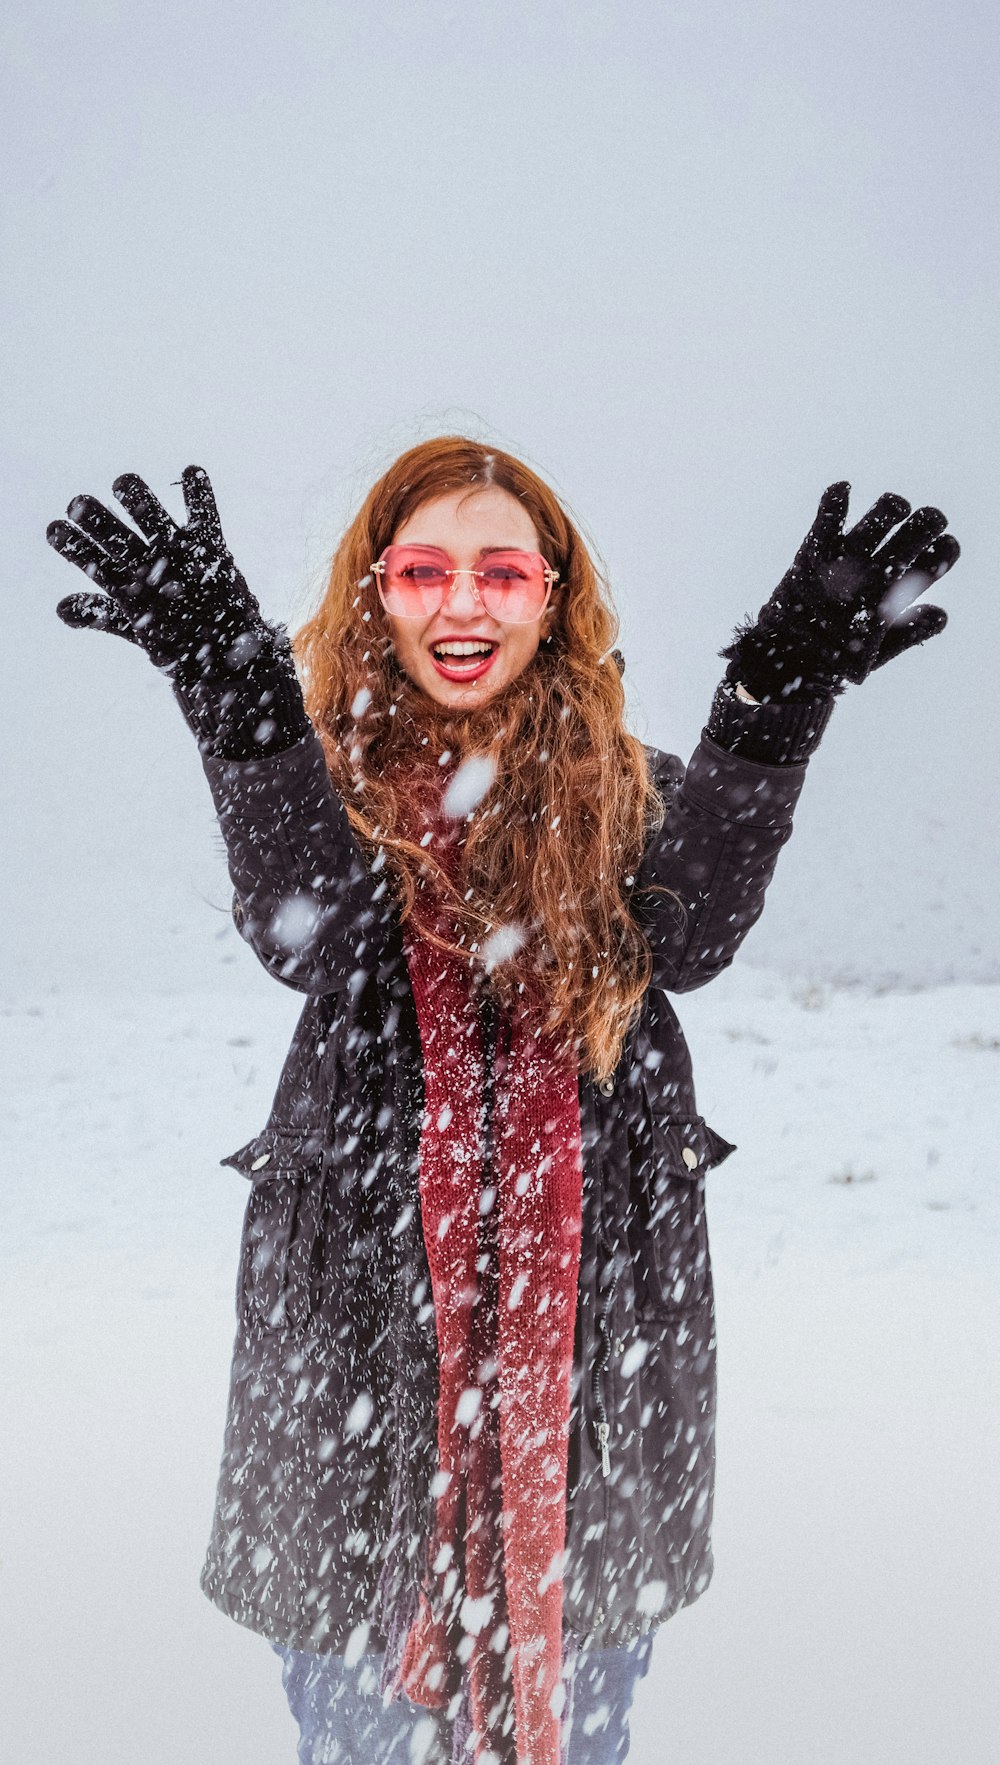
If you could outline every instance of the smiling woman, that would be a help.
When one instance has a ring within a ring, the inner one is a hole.
[[[580,1041],[598,1078],[617,1062],[622,1036],[648,985],[648,947],[623,890],[622,877],[634,872],[661,808],[645,749],[624,727],[624,693],[611,650],[618,628],[603,585],[581,537],[548,486],[519,460],[460,438],[444,436],[403,454],[373,488],[338,546],[322,603],[294,641],[308,709],[356,833],[373,856],[389,864],[404,923],[413,914],[428,933],[443,894],[458,944],[475,952],[502,927],[534,927],[534,934],[492,977],[492,989],[507,1006],[526,993],[535,998],[549,1031]],[[461,890],[448,874],[432,824],[443,783],[472,754],[489,765],[494,786],[462,830]],[[474,656],[471,666],[454,654],[455,643]]]
[[[524,506],[499,485],[477,490],[457,490],[432,499],[404,521],[377,566],[396,658],[413,681],[437,702],[455,709],[471,708],[500,692],[531,662],[551,623],[545,611],[556,574],[538,552],[539,537]]]
[[[620,1765],[628,1750],[628,1709],[655,1630],[709,1584],[714,1477],[715,1327],[705,1208],[706,1174],[735,1149],[698,1114],[690,1056],[668,996],[705,985],[729,964],[758,917],[815,747],[844,688],[944,627],[941,608],[906,603],[959,555],[941,514],[888,494],[847,531],[848,486],[831,485],[788,574],[722,653],[729,661],[691,763],[646,749],[626,730],[613,612],[584,542],[553,492],[521,461],[455,436],[411,449],[375,485],[337,548],[321,606],[294,642],[304,697],[285,632],[267,623],[226,547],[208,477],[186,469],[182,528],[133,474],[114,485],[134,528],[90,497],[77,498],[48,538],[93,584],[59,604],[62,618],[137,642],[167,674],[198,742],[227,846],[238,928],[269,972],[306,998],[265,1128],[227,1160],[250,1181],[239,1267],[237,1329],[222,1470],[202,1586],[219,1607],[275,1644],[301,1734],[301,1765],[356,1758],[452,1765]]]

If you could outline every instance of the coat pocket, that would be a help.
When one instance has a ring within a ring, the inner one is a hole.
[[[639,1309],[679,1314],[699,1306],[710,1292],[710,1262],[705,1204],[705,1178],[708,1170],[724,1160],[736,1148],[710,1128],[702,1117],[661,1119],[651,1118],[640,1164],[641,1257],[637,1283]]]
[[[240,1320],[268,1331],[304,1329],[310,1322],[311,1269],[321,1210],[324,1170],[322,1139],[297,1130],[271,1126],[222,1162],[246,1175],[251,1185],[244,1218],[237,1289],[237,1313]]]

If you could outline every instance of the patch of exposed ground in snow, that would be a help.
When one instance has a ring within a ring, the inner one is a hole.
[[[692,1046],[701,1112],[740,1149],[708,1179],[720,1331],[720,1420],[715,1582],[705,1598],[662,1630],[634,1712],[634,1765],[887,1765],[992,1759],[998,1718],[994,1654],[998,1609],[996,1389],[1000,988],[965,986],[894,995],[795,983],[740,964],[702,992],[673,1000]],[[5,1756],[20,1765],[280,1765],[295,1758],[295,1737],[270,1649],[214,1612],[197,1589],[221,1442],[244,1181],[215,1162],[262,1125],[299,1002],[280,988],[240,998],[50,995],[0,1005],[4,1110],[0,1617]]]

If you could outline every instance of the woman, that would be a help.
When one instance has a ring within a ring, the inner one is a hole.
[[[698,1115],[688,1051],[667,995],[703,985],[728,965],[760,912],[806,769],[840,692],[946,624],[942,609],[908,603],[959,556],[942,514],[887,494],[847,532],[848,485],[831,486],[788,575],[721,654],[729,663],[689,767],[626,734],[613,616],[581,537],[549,487],[512,456],[451,436],[413,447],[378,481],[338,546],[323,603],[296,641],[304,701],[285,632],[268,624],[226,548],[208,478],[195,467],[182,475],[188,521],[178,528],[141,479],[126,475],[113,488],[135,527],[83,496],[48,538],[103,591],[69,596],[57,609],[68,623],[113,631],[141,645],[168,676],[199,743],[228,851],[237,926],[269,972],[307,997],[266,1128],[227,1161],[250,1179],[226,1445],[203,1587],[221,1609],[269,1638],[281,1654],[304,1762],[355,1757],[601,1765],[626,1757],[628,1708],[655,1629],[708,1585],[714,1464],[714,1322],[704,1205],[704,1175],[734,1149]]]

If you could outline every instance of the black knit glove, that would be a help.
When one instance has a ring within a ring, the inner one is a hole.
[[[840,481],[824,491],[815,520],[792,565],[756,618],[738,627],[732,642],[718,653],[729,661],[725,679],[733,685],[740,681],[759,702],[816,700],[842,693],[848,682],[860,683],[876,668],[941,631],[948,620],[944,609],[931,605],[911,606],[917,596],[949,570],[960,554],[958,542],[946,530],[946,517],[934,507],[921,507],[913,514],[906,499],[890,493],[883,495],[850,531],[844,532],[850,486]]]
[[[211,485],[203,469],[190,465],[181,476],[188,521],[179,527],[141,478],[129,473],[114,481],[113,493],[143,532],[138,533],[92,497],[82,494],[68,506],[68,521],[54,521],[47,530],[48,542],[86,574],[103,593],[79,593],[64,597],[55,610],[68,625],[112,632],[140,646],[169,678],[188,721],[204,749],[232,758],[248,758],[288,747],[309,728],[285,631],[267,623],[226,545]]]

